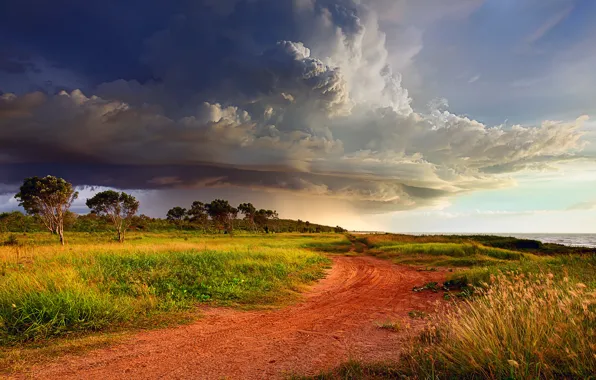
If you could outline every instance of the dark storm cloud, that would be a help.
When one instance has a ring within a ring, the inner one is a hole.
[[[125,1],[87,1],[65,0],[53,1],[19,0],[1,2],[0,11],[0,42],[20,46],[22,50],[29,50],[30,55],[40,55],[53,62],[66,65],[75,71],[81,72],[99,82],[118,78],[145,79],[149,77],[149,71],[139,60],[145,38],[157,29],[166,26],[170,16],[176,14],[181,10],[176,1],[168,2],[142,1],[131,0]]]
[[[0,51],[0,71],[2,71],[11,74],[20,74],[25,73],[29,71],[39,71],[35,64],[29,61],[27,56],[14,55],[7,51]]]
[[[66,2],[60,7],[40,4],[47,17],[25,17],[26,2],[4,6],[15,18],[26,22],[27,28],[11,19],[0,27],[13,42],[28,46],[32,52],[90,78],[88,88],[52,93],[3,94],[0,100],[0,181],[13,184],[28,175],[56,174],[83,186],[103,186],[134,189],[248,188],[276,192],[289,192],[348,201],[366,210],[401,210],[437,204],[449,196],[464,192],[511,185],[511,180],[501,174],[566,160],[582,147],[580,129],[583,118],[572,124],[547,122],[535,127],[490,128],[473,120],[450,113],[442,102],[425,114],[414,112],[407,90],[401,86],[401,77],[388,65],[388,52],[376,13],[360,2],[348,0],[249,0],[201,1],[161,4],[133,2],[115,3],[112,9],[104,2]],[[45,35],[40,31],[53,26]],[[69,25],[68,30],[54,25]]]
[[[147,165],[143,166],[117,165],[71,164],[52,165],[48,164],[8,164],[0,166],[0,177],[10,183],[19,183],[23,177],[34,176],[44,176],[49,173],[69,179],[76,187],[113,187],[132,190],[163,190],[174,189],[183,190],[201,188],[225,188],[229,187],[259,189],[263,191],[279,191],[298,192],[305,195],[322,196],[354,202],[361,210],[375,211],[400,210],[410,208],[409,204],[431,204],[433,200],[450,194],[442,191],[412,187],[389,181],[359,181],[355,178],[348,178],[340,176],[319,175],[310,173],[294,173],[282,171],[269,171],[265,174],[261,171],[203,165],[181,166]],[[5,192],[15,192],[16,186],[7,187]],[[380,197],[381,192],[388,197]]]

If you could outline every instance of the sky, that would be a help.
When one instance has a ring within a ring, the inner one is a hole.
[[[52,175],[63,177],[78,187],[82,195],[72,208],[79,213],[87,212],[83,201],[93,193],[109,187],[129,192],[141,200],[141,213],[162,218],[171,206],[188,206],[195,200],[229,199],[233,204],[248,201],[260,208],[275,208],[283,216],[355,229],[403,232],[596,232],[596,25],[596,2],[589,0],[301,0],[55,1],[20,0],[0,3],[0,212],[19,209],[13,197],[24,177]]]

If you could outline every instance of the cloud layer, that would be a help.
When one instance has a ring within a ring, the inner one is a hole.
[[[575,158],[583,146],[581,129],[585,116],[571,123],[545,121],[537,126],[489,127],[477,121],[451,113],[445,101],[436,101],[425,111],[414,111],[408,91],[402,87],[401,76],[391,69],[385,36],[376,8],[351,0],[302,0],[204,1],[192,3],[160,30],[151,32],[144,40],[139,59],[151,73],[151,79],[117,78],[86,88],[53,93],[0,94],[0,171],[6,183],[16,183],[25,175],[54,173],[81,185],[144,189],[209,188],[246,188],[326,197],[349,202],[359,209],[377,211],[403,210],[438,205],[454,194],[513,185],[508,173],[530,169],[544,169]]]

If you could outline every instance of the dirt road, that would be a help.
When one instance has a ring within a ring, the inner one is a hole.
[[[433,272],[421,272],[370,257],[336,257],[328,276],[308,292],[299,304],[279,310],[246,312],[226,309],[207,309],[204,318],[191,325],[156,331],[145,332],[110,348],[97,350],[80,357],[66,357],[43,368],[35,368],[30,374],[36,378],[51,379],[253,379],[283,378],[289,374],[313,374],[325,369],[332,368],[349,359],[376,361],[397,358],[404,341],[412,331],[395,332],[379,329],[375,323],[390,320],[401,320],[403,326],[413,324],[412,330],[420,323],[410,318],[408,312],[414,310],[432,310],[435,301],[440,298],[440,294],[412,292],[412,287],[431,281],[442,281],[444,274]]]

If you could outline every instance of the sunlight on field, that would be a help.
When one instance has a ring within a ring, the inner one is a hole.
[[[368,247],[368,253],[401,264],[424,265],[427,271],[430,265],[440,267],[456,267],[449,283],[468,287],[469,291],[454,297],[449,293],[444,293],[449,302],[438,307],[428,320],[426,328],[413,340],[399,362],[370,364],[355,361],[349,362],[329,372],[318,375],[315,379],[368,379],[419,378],[424,379],[453,378],[514,378],[525,379],[548,378],[591,378],[596,371],[596,256],[593,252],[575,253],[583,250],[564,246],[542,245],[538,242],[498,237],[371,235],[356,238]],[[438,284],[428,284],[419,290],[438,291]]]
[[[477,298],[457,304],[444,315],[436,315],[422,336],[422,344],[413,347],[411,354],[405,358],[417,377],[498,378],[588,378],[596,373],[596,292],[588,290],[584,283],[572,283],[567,277],[557,281],[552,273],[525,276],[521,274],[492,276],[490,282]]]
[[[468,378],[501,377],[524,378],[555,377],[583,377],[596,371],[596,255],[577,248],[542,244],[535,241],[498,237],[312,234],[206,235],[190,231],[170,231],[158,233],[132,233],[124,244],[115,242],[111,233],[68,233],[66,247],[59,246],[53,236],[44,233],[0,234],[0,344],[5,346],[0,352],[0,364],[15,369],[24,367],[37,356],[46,358],[71,351],[81,351],[108,344],[111,339],[141,327],[160,327],[197,319],[196,305],[247,307],[281,306],[295,299],[305,286],[321,278],[330,263],[329,255],[370,255],[402,265],[411,265],[422,271],[445,271],[449,282],[422,284],[415,292],[445,292],[444,301],[434,314],[424,318],[427,328],[411,341],[402,361],[388,364],[348,363],[317,378],[392,378],[403,376],[418,378],[455,377]]]
[[[149,234],[131,234],[130,241],[124,244],[102,241],[107,236],[70,233],[67,247],[57,246],[49,234],[30,234],[18,237],[20,244],[0,247],[0,322],[3,328],[0,337],[2,343],[42,339],[74,332],[95,331],[118,325],[133,325],[155,314],[188,310],[199,302],[223,305],[271,305],[290,300],[302,286],[320,278],[329,262],[323,256],[305,247],[345,239],[342,235],[314,235],[240,236],[233,238],[226,236],[205,236],[181,233]]]

